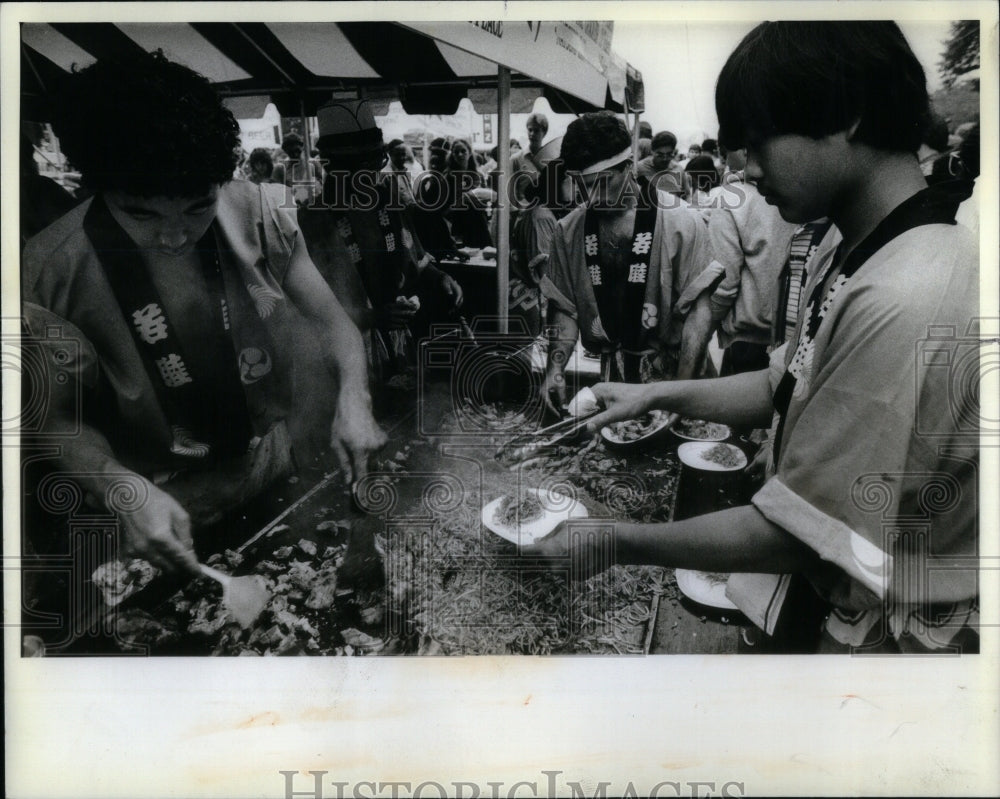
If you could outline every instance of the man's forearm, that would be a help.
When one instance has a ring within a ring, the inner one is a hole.
[[[683,327],[676,379],[685,380],[696,378],[704,359],[706,350],[714,329],[711,301],[711,295],[705,291],[698,299],[685,320]]]
[[[547,370],[549,373],[558,372],[563,372],[575,347],[578,335],[578,328],[576,320],[556,309],[553,313],[549,336]]]
[[[364,347],[361,335],[357,328],[344,313],[344,318],[348,324],[335,326],[327,331],[327,345],[324,349],[327,366],[339,377],[341,387],[349,386],[363,389],[367,395],[367,365],[364,354]]]
[[[648,384],[644,390],[648,392],[650,408],[675,412],[687,417],[714,421],[737,426],[766,427],[771,423],[774,409],[768,369],[728,377],[700,380],[681,380]]]
[[[767,520],[755,507],[748,505],[707,514],[678,522],[658,524],[637,524],[620,522],[615,525],[615,546],[618,563],[654,565],[722,572],[788,573],[798,571],[818,557],[810,548],[783,529]]]

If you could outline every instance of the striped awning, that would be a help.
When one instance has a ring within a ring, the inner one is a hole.
[[[362,96],[381,104],[397,98],[409,114],[452,114],[467,95],[479,111],[494,110],[498,63],[513,70],[512,87],[527,99],[544,93],[555,112],[635,108],[642,98],[642,76],[606,47],[609,23],[541,22],[472,23],[468,22],[403,23],[379,22],[203,22],[183,23],[67,22],[23,23],[21,31],[22,119],[47,119],[47,101],[65,73],[99,59],[119,57],[133,51],[162,49],[165,55],[205,75],[225,97],[260,97],[275,103],[282,115],[314,114],[316,108],[334,96]]]

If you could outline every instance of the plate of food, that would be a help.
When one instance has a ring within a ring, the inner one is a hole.
[[[661,410],[654,410],[637,419],[616,422],[602,428],[600,432],[602,439],[613,446],[626,448],[638,446],[647,443],[669,426],[671,419],[671,414]]]
[[[701,441],[720,442],[730,437],[732,430],[724,424],[695,419],[680,418],[672,427],[673,434],[682,439],[692,441]]]
[[[748,462],[746,454],[740,449],[733,445],[719,442],[703,441],[694,441],[684,443],[678,447],[678,457],[684,465],[701,471],[724,472],[738,471],[746,467]]]
[[[683,594],[697,603],[711,607],[729,610],[737,610],[736,606],[728,598],[725,593],[726,585],[730,575],[723,573],[714,573],[682,569],[675,569],[675,577],[679,588]]]
[[[518,496],[504,495],[488,503],[482,510],[482,522],[490,531],[515,544],[531,544],[551,534],[560,523],[571,518],[587,518],[588,512],[581,503],[561,493],[536,489],[526,489]]]

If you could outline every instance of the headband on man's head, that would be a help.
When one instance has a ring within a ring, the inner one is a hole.
[[[630,146],[617,154],[582,169],[578,170],[579,174],[584,176],[593,174],[618,166],[632,157],[632,151]]]

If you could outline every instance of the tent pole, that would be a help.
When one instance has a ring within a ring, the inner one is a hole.
[[[300,97],[299,103],[300,107],[300,115],[303,134],[303,158],[307,163],[311,158],[310,154],[312,146],[307,116],[306,115],[304,98]]]
[[[498,219],[497,232],[497,293],[498,332],[505,335],[508,330],[509,272],[510,238],[510,204],[508,186],[511,176],[510,149],[510,89],[511,85],[510,70],[503,66],[498,66],[498,150],[499,162],[498,167],[501,177],[498,187],[497,206]]]
[[[637,175],[638,157],[639,129],[640,115],[640,111],[633,111],[632,142],[632,156],[633,164],[632,169],[633,175]],[[627,96],[624,102],[624,107],[626,118],[629,112],[628,101]]]

